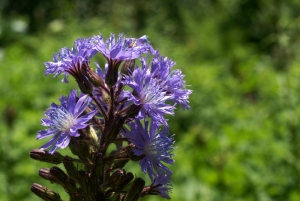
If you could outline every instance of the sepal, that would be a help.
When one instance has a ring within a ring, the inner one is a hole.
[[[131,185],[130,188],[127,193],[125,197],[124,201],[138,201],[139,198],[145,185],[145,181],[144,180],[140,178],[136,178]]]

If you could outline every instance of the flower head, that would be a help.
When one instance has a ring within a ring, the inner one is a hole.
[[[54,74],[54,78],[60,74],[64,74],[63,82],[67,82],[67,77],[70,73],[69,71],[74,68],[79,65],[80,66],[84,63],[89,63],[90,58],[96,53],[96,51],[92,49],[92,45],[89,38],[85,39],[77,39],[74,44],[73,48],[70,49],[65,47],[61,49],[60,49],[58,53],[53,55],[53,62],[45,62],[44,64],[46,68],[45,73],[45,75],[52,74]]]
[[[115,34],[111,34],[109,38],[104,42],[102,35],[97,36],[93,37],[94,49],[95,50],[103,54],[106,59],[107,59],[108,63],[108,70],[105,79],[106,84],[111,87],[115,85],[118,79],[118,70],[119,66],[123,61],[127,60],[133,60],[140,57],[144,53],[149,53],[153,54],[156,53],[152,47],[149,43],[146,36],[137,39],[133,38],[127,38],[122,34],[120,34],[116,42],[115,38]]]
[[[81,135],[77,131],[84,128],[88,125],[87,123],[97,112],[96,110],[82,116],[82,114],[85,110],[90,100],[86,95],[82,96],[76,103],[76,92],[74,89],[69,95],[69,97],[62,96],[60,99],[61,105],[57,105],[54,103],[51,104],[50,108],[48,108],[45,114],[46,118],[42,119],[41,124],[49,128],[45,130],[40,130],[37,135],[37,140],[50,136],[54,137],[39,149],[43,150],[52,147],[49,152],[54,153],[57,148],[63,148],[67,147],[70,141],[71,137],[77,137]]]
[[[168,114],[173,115],[175,109],[174,105],[171,105],[166,101],[172,99],[173,94],[168,94],[167,92],[161,85],[162,80],[155,78],[148,67],[147,60],[142,58],[142,68],[136,67],[131,76],[127,76],[125,83],[134,90],[131,95],[131,99],[135,105],[142,105],[141,115],[140,116],[144,118],[149,115],[154,121],[158,123],[162,123],[167,128],[167,122],[163,115]]]
[[[171,101],[175,102],[177,104],[182,105],[183,110],[184,109],[189,109],[189,102],[188,100],[189,96],[192,92],[192,90],[190,90],[186,89],[185,85],[185,81],[183,80],[184,76],[181,71],[180,69],[171,71],[171,69],[175,64],[175,62],[170,59],[166,57],[160,57],[158,53],[157,53],[153,59],[152,61],[151,70],[151,76],[158,81],[160,86],[164,92],[169,95]]]
[[[157,175],[154,179],[154,181],[150,187],[152,191],[154,191],[160,195],[161,197],[165,198],[170,199],[170,196],[167,194],[171,191],[172,187],[170,175]]]
[[[102,35],[94,36],[93,39],[94,45],[94,49],[99,52],[102,53],[107,60],[121,61],[134,59],[138,58],[142,55],[141,54],[149,52],[153,54],[155,53],[146,36],[143,36],[137,39],[133,38],[127,38],[123,35],[125,34],[120,34],[116,42],[115,35],[111,34],[109,38],[104,42]]]
[[[136,121],[130,124],[130,131],[125,132],[124,135],[126,137],[136,146],[133,151],[136,156],[144,156],[144,158],[140,160],[140,165],[143,172],[147,172],[151,180],[153,181],[154,176],[159,175],[165,175],[163,174],[171,175],[172,173],[163,163],[172,164],[174,163],[171,152],[174,149],[173,144],[174,142],[173,137],[169,137],[160,131],[157,132],[158,128],[156,123],[152,122],[149,128],[149,121],[144,120],[144,126],[140,121],[136,120]]]

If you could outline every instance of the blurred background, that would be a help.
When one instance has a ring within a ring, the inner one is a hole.
[[[0,5],[0,179],[0,201],[29,201],[40,200],[28,190],[33,182],[38,182],[66,196],[63,189],[39,178],[38,170],[43,167],[49,167],[49,164],[34,161],[29,158],[29,151],[42,145],[42,141],[36,141],[36,132],[44,128],[40,125],[40,119],[44,117],[44,112],[54,100],[57,104],[59,96],[64,95],[77,86],[73,81],[68,84],[59,83],[62,77],[45,76],[43,62],[52,60],[52,54],[64,46],[71,46],[76,38],[92,36],[101,32],[106,37],[111,33],[124,33],[128,36],[137,37],[147,35],[155,49],[159,49],[161,54],[173,59],[186,76],[186,83],[193,92],[190,98],[191,109],[187,111],[178,108],[174,117],[169,117],[171,132],[176,134],[175,165],[171,167],[174,173],[171,197],[174,201],[300,201],[300,195],[300,63],[300,1],[294,0],[166,0],[137,1],[131,0],[85,0],[42,0],[1,0]],[[164,200],[155,195],[140,200]],[[139,166],[134,168],[139,171]]]

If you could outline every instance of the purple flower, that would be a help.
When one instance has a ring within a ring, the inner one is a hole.
[[[111,60],[119,62],[126,60],[130,60],[138,58],[144,53],[151,52],[149,53],[154,54],[155,52],[151,45],[149,43],[146,36],[143,36],[137,39],[133,38],[126,38],[123,34],[119,34],[117,41],[115,39],[115,35],[111,34],[109,38],[104,42],[102,35],[94,36],[92,40],[93,40],[94,44],[94,49],[99,52],[103,54],[106,59],[110,62],[111,62]]]
[[[174,148],[173,145],[174,141],[172,136],[170,137],[158,130],[157,124],[152,121],[150,127],[148,126],[149,122],[144,119],[144,127],[138,119],[130,124],[130,131],[126,131],[123,135],[127,138],[135,145],[133,152],[136,156],[145,156],[140,161],[140,165],[143,172],[148,173],[149,177],[153,182],[153,176],[168,174],[166,175],[170,175],[173,173],[163,164],[165,163],[170,164],[174,163],[171,152]]]
[[[189,96],[192,92],[192,90],[189,90],[185,88],[185,81],[183,80],[184,76],[181,71],[180,69],[171,71],[171,69],[175,64],[175,62],[170,59],[166,57],[160,57],[158,52],[153,59],[152,61],[151,72],[153,78],[157,79],[160,84],[161,88],[169,95],[170,95],[170,100],[182,106],[183,109],[189,109],[189,102],[188,100]]]
[[[45,75],[52,74],[54,74],[54,78],[60,74],[64,74],[63,82],[67,83],[67,77],[70,73],[70,69],[71,70],[78,67],[82,65],[83,63],[88,64],[90,59],[96,52],[96,51],[92,49],[92,45],[91,41],[88,37],[87,39],[77,39],[74,44],[73,48],[70,49],[65,47],[61,49],[60,49],[58,53],[53,55],[53,62],[45,62],[44,64],[46,68],[45,73]]]
[[[63,149],[63,148],[67,147],[70,141],[71,137],[77,137],[81,135],[78,132],[79,129],[82,129],[89,125],[87,123],[98,111],[93,111],[88,114],[81,116],[85,110],[90,100],[90,98],[86,95],[82,96],[76,103],[76,90],[72,90],[68,97],[62,96],[60,99],[61,105],[57,105],[53,102],[44,115],[48,118],[42,119],[41,124],[50,128],[44,130],[40,130],[37,135],[38,140],[49,136],[53,136],[53,138],[41,147],[42,150],[52,147],[49,152],[53,154],[58,147]]]
[[[170,196],[167,194],[171,191],[172,187],[170,175],[157,175],[154,179],[154,181],[151,186],[151,190],[153,190],[158,193],[161,197],[165,198],[170,199]]]
[[[123,61],[128,60],[133,60],[140,57],[144,53],[148,53],[155,54],[156,52],[149,43],[146,36],[144,36],[138,39],[132,38],[126,38],[123,34],[119,34],[117,41],[115,39],[115,35],[111,34],[109,38],[104,42],[102,35],[96,36],[93,37],[94,49],[104,55],[108,62],[108,69],[107,73],[105,77],[105,83],[110,87],[114,86],[118,79],[118,70],[119,66]]]
[[[135,105],[141,105],[142,107],[140,116],[144,118],[149,115],[154,121],[158,123],[162,123],[166,127],[168,127],[165,119],[163,115],[168,114],[173,115],[175,107],[167,103],[167,99],[168,100],[172,99],[173,94],[168,93],[161,85],[162,80],[154,78],[147,65],[146,59],[142,58],[141,60],[142,64],[142,68],[136,67],[131,76],[127,76],[125,83],[135,91],[131,95],[131,99]]]

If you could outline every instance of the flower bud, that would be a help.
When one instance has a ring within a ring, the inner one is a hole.
[[[39,170],[39,176],[40,176],[45,179],[51,181],[49,182],[58,183],[60,182],[58,181],[57,180],[50,172],[50,169],[48,168],[43,168]]]
[[[130,160],[128,152],[129,153],[131,151],[131,147],[129,147],[125,149],[121,149],[114,151],[112,151],[109,156],[109,157],[106,158],[106,161],[111,161],[110,166],[111,170],[113,170],[119,168],[123,168],[129,161]]]
[[[116,182],[114,187],[113,185],[113,189],[116,190],[121,190],[125,188],[132,180],[134,177],[134,175],[130,172],[127,173],[120,176],[122,177],[120,177]],[[123,172],[125,173],[125,171]]]
[[[85,74],[89,80],[95,87],[104,86],[104,82],[102,78],[96,73],[88,66],[84,66],[84,68],[83,69]]]
[[[48,153],[48,151],[37,149],[35,149],[30,151],[30,156],[31,158],[39,161],[46,162],[54,164],[60,164],[64,158],[60,153],[56,152],[52,154]]]
[[[132,173],[130,172],[126,173],[126,171],[122,169],[120,169],[116,171],[107,179],[105,186],[108,188],[110,188],[114,191],[118,191],[122,190],[131,182],[134,177]]]
[[[142,107],[142,105],[137,105],[133,104],[129,106],[128,107],[121,111],[120,112],[119,114],[121,115],[125,115],[129,118],[133,118],[138,114]]]
[[[112,169],[122,168],[128,163],[130,159],[127,157],[128,158],[114,160],[112,164],[111,165],[111,169],[114,170]]]
[[[54,177],[57,182],[70,192],[74,191],[76,189],[76,185],[75,181],[66,175],[60,168],[56,167],[52,167],[50,170],[51,175]]]
[[[90,163],[91,154],[95,151],[93,146],[88,140],[84,140],[80,138],[71,137],[70,144],[69,142],[69,147],[71,151],[74,155],[76,155],[83,161]]]
[[[106,180],[105,185],[104,183],[105,188],[112,188],[114,187],[116,182],[120,179],[120,177],[124,175],[125,171],[126,170],[120,169],[118,170],[117,170]]]
[[[72,75],[75,79],[81,91],[85,94],[91,94],[93,89],[93,87],[92,85],[87,78],[85,72],[84,73],[84,68],[89,68],[88,63],[86,61],[82,63],[79,63],[75,66],[72,68],[66,69],[66,73],[67,72]],[[84,66],[88,66],[88,67],[84,67]]]
[[[125,197],[124,201],[138,201],[139,198],[145,185],[145,181],[144,180],[140,178],[136,178],[129,189]]]
[[[116,139],[117,135],[118,135],[125,121],[126,117],[124,117],[119,115],[117,116],[116,116],[112,123],[110,123],[109,127],[106,133],[107,138],[109,142],[110,142]]]
[[[108,62],[108,66],[107,73],[105,79],[105,83],[110,87],[114,86],[116,84],[118,77],[118,70],[120,63],[121,62],[117,62],[112,61]]]
[[[103,173],[104,169],[103,156],[101,153],[96,153],[98,154],[95,154],[94,160],[94,164],[92,170],[92,177],[95,181],[96,179],[95,183],[98,183],[100,186],[103,181]]]
[[[71,138],[69,145],[69,147],[71,151],[74,155],[77,155],[81,160],[80,153],[81,149],[80,148],[78,140],[75,138]]]
[[[77,169],[73,163],[67,155],[65,159],[63,162],[65,168],[68,174],[72,179],[77,180]]]
[[[51,190],[39,184],[35,183],[33,183],[30,189],[31,189],[31,191],[39,197],[46,201],[62,201],[59,195],[60,194],[58,194]]]
[[[123,64],[121,68],[121,74],[128,75],[132,75],[132,73],[134,69],[135,64],[135,60],[134,59],[132,60],[126,60]]]
[[[85,94],[91,94],[93,89],[93,87],[91,83],[89,82],[85,76],[81,76],[76,79],[76,80],[81,91]]]
[[[90,185],[94,187],[95,188],[96,188],[96,186],[91,185],[89,181],[89,177],[85,171],[81,170],[79,170],[78,173],[78,181],[80,185],[81,188],[85,194],[89,195],[91,190],[94,190],[89,187],[91,186]],[[93,189],[95,190],[97,189],[95,189]]]

